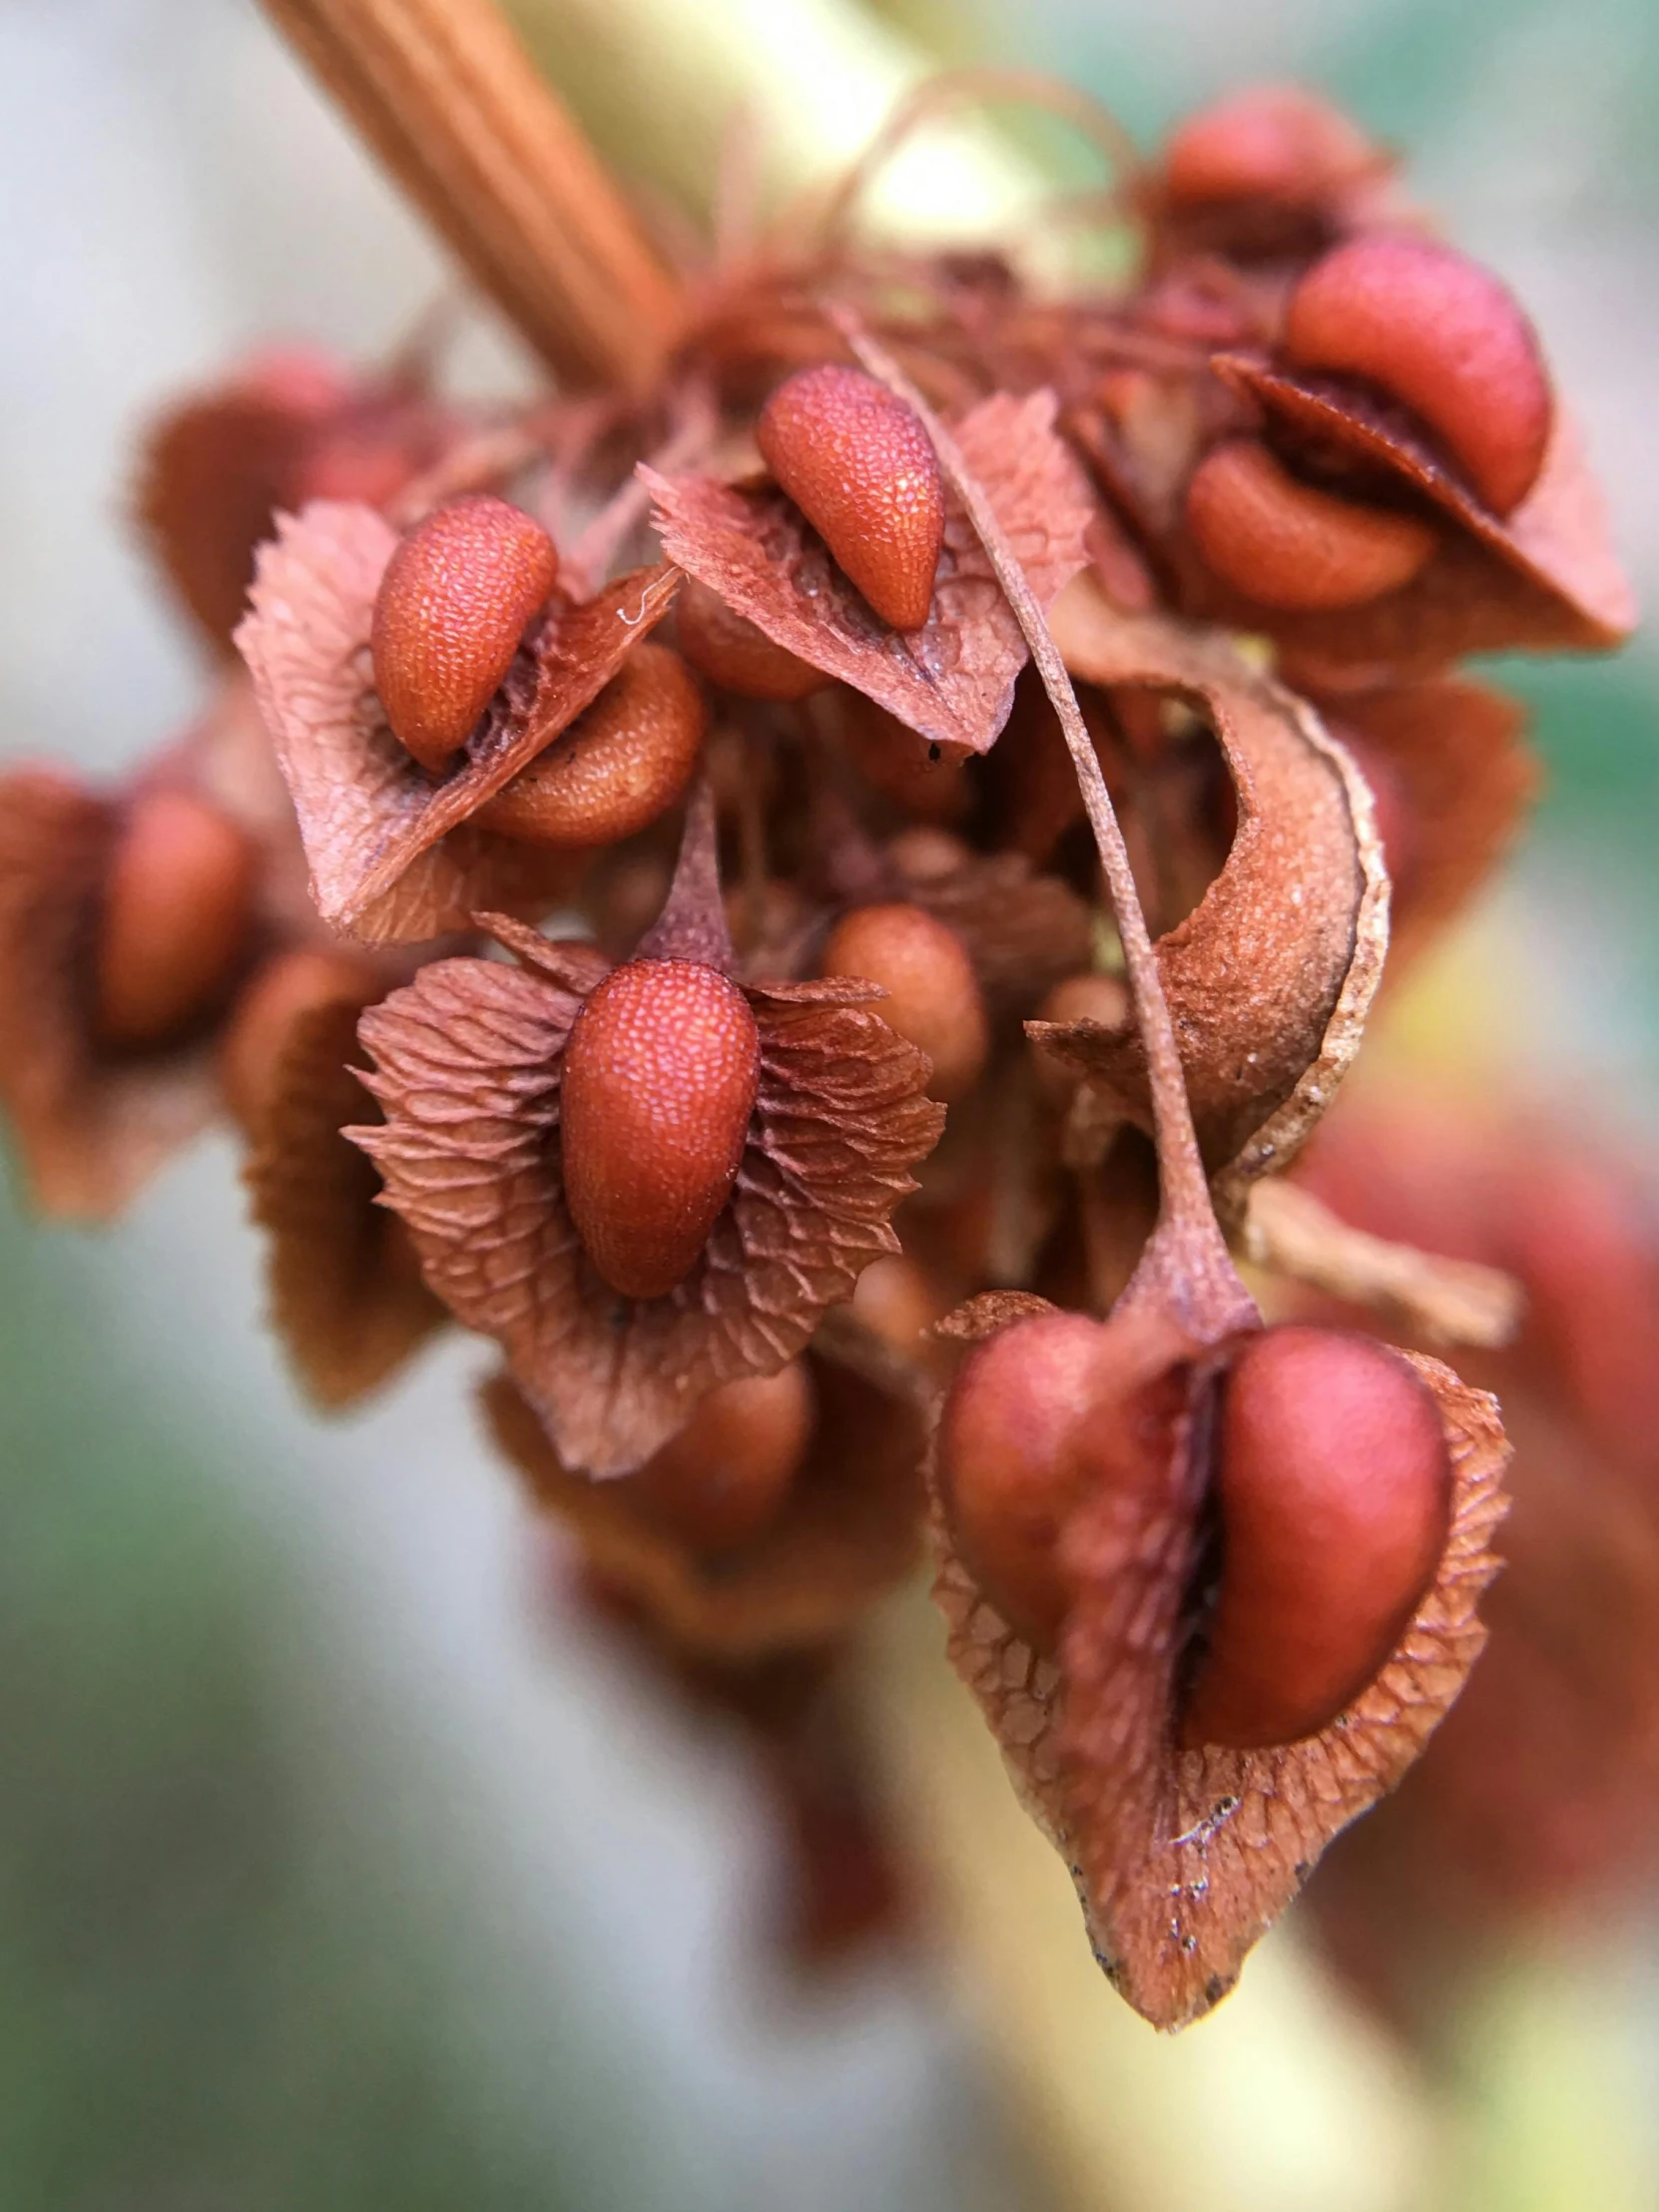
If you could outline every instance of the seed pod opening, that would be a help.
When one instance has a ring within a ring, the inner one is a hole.
[[[888,996],[875,1009],[895,1032],[927,1053],[933,1064],[929,1092],[947,1102],[970,1090],[984,1066],[990,1043],[984,998],[963,940],[953,929],[918,906],[895,902],[856,908],[835,924],[825,946],[821,969],[826,976],[859,977],[882,985]]]
[[[927,620],[944,532],[943,486],[931,443],[914,411],[861,371],[829,363],[791,376],[773,392],[759,418],[756,433],[760,449],[778,481],[822,535],[831,555],[882,621],[901,631],[918,630]]]
[[[831,679],[784,647],[776,644],[755,624],[727,604],[715,591],[693,577],[681,586],[676,608],[676,634],[685,659],[711,682],[741,696],[787,704],[796,703],[825,688]]]
[[[601,693],[534,762],[472,817],[480,826],[518,839],[559,848],[585,848],[616,842],[653,823],[682,796],[696,766],[708,726],[708,708],[701,689],[681,655],[649,641],[638,646]]]
[[[741,1379],[718,1388],[701,1402],[688,1425],[628,1481],[650,1516],[701,1554],[718,1554],[739,1549],[766,1530],[781,1512],[806,1453],[813,1427],[814,1401],[810,1377],[798,1360],[774,1375]]]
[[[462,497],[437,508],[403,538],[392,553],[375,598],[370,641],[375,684],[393,734],[422,766],[437,774],[464,745],[505,676],[528,624],[546,601],[556,578],[559,561],[551,538],[530,516],[501,499],[481,494]]]
[[[165,1044],[210,1010],[228,987],[245,953],[254,891],[255,858],[246,836],[218,809],[188,791],[163,787],[142,795],[133,804],[115,848],[105,887],[95,969],[96,1023],[102,1042],[120,1049],[141,1049]]]
[[[1228,439],[1208,453],[1190,480],[1185,501],[1186,524],[1200,555],[1219,577],[1264,606],[1301,610],[1335,609],[1364,604],[1410,581],[1426,564],[1438,543],[1433,528],[1416,517],[1340,497],[1296,479],[1257,439]]]
[[[1371,236],[1351,241],[1323,258],[1303,277],[1289,303],[1284,341],[1291,360],[1302,367],[1362,376],[1401,401],[1437,434],[1487,505],[1500,516],[1515,508],[1538,479],[1550,433],[1554,406],[1533,327],[1506,287],[1490,273],[1451,249],[1405,237]]]
[[[760,1054],[759,1031],[744,994],[718,970],[694,960],[635,960],[613,971],[588,995],[572,1027],[563,1062],[560,1112],[565,1193],[582,1245],[606,1281],[625,1296],[646,1300],[666,1295],[689,1273],[733,1190],[757,1096]]]
[[[1254,1748],[1296,1742],[1325,1728],[1380,1673],[1431,1582],[1445,1546],[1452,1483],[1448,1448],[1435,1396],[1406,1360],[1363,1335],[1290,1324],[1249,1339],[1236,1357],[1222,1386],[1217,1418],[1213,1491],[1220,1532],[1220,1565],[1214,1613],[1183,1716],[1184,1742]]]

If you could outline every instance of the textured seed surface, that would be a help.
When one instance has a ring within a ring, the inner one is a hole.
[[[1165,157],[1165,184],[1171,200],[1195,206],[1264,197],[1290,207],[1309,206],[1376,169],[1378,156],[1371,142],[1347,114],[1295,84],[1253,87],[1205,108],[1181,124],[1169,139]]]
[[[1197,468],[1186,492],[1186,523],[1200,554],[1217,575],[1263,605],[1302,610],[1334,609],[1363,604],[1408,582],[1426,564],[1437,542],[1432,528],[1416,518],[1335,496],[1294,478],[1262,442],[1235,438],[1215,447]]]
[[[1327,1726],[1365,1688],[1389,1656],[1434,1576],[1445,1542],[1450,1506],[1450,1462],[1438,1408],[1428,1386],[1402,1358],[1366,1337],[1294,1324],[1265,1332],[1246,1343],[1223,1386],[1216,1445],[1215,1493],[1221,1528],[1220,1584],[1210,1635],[1184,1718],[1185,1741],[1254,1748],[1297,1741]]]
[[[930,442],[914,411],[860,371],[832,364],[798,372],[774,391],[756,424],[760,450],[781,485],[822,535],[833,558],[880,618],[899,630],[918,630],[927,619],[945,524],[942,483]]]
[[[1055,1550],[1060,1529],[1085,1475],[1070,1443],[1092,1402],[1106,1330],[1080,1313],[1057,1313],[1018,1323],[977,1346],[964,1363],[945,1402],[938,1435],[937,1465],[941,1504],[952,1539],[974,1579],[1011,1627],[1036,1651],[1052,1651],[1067,1601]]]
[[[682,796],[695,768],[708,727],[708,711],[703,692],[680,654],[648,641],[635,648],[619,672],[592,703],[541,755],[473,818],[484,827],[512,837],[556,847],[583,848],[617,841],[650,825]]]
[[[760,1535],[781,1512],[806,1452],[814,1417],[813,1389],[805,1367],[797,1360],[774,1376],[745,1378],[719,1387],[701,1402],[688,1425],[631,1479],[631,1487],[654,1519],[699,1551],[717,1553],[737,1549]]]
[[[639,960],[618,968],[592,991],[575,1020],[564,1057],[561,1096],[563,1170],[567,1203],[583,1245],[606,1281],[628,1297],[663,1297],[690,1273],[736,1179],[757,1092],[760,1050],[758,1028],[743,993],[716,969],[687,960]]]
[[[826,943],[822,963],[825,976],[860,977],[881,984],[888,994],[874,1009],[893,1030],[928,1054],[934,1065],[928,1086],[930,1094],[947,1102],[969,1089],[983,1068],[990,1043],[983,995],[963,941],[953,929],[916,905],[896,902],[857,908],[837,922]]]
[[[207,1012],[226,988],[246,949],[254,882],[254,855],[243,833],[214,807],[186,791],[159,789],[134,802],[115,851],[106,885],[96,961],[96,1011],[99,1036],[110,1045],[137,1048],[162,1044]]]
[[[1298,366],[1361,375],[1405,403],[1439,436],[1483,500],[1498,514],[1509,513],[1538,477],[1552,424],[1550,387],[1532,327],[1513,297],[1492,274],[1448,248],[1405,238],[1371,237],[1353,241],[1320,260],[1301,280],[1288,306],[1286,350]]]
[[[277,1065],[296,1019],[312,1007],[342,1001],[364,1003],[374,994],[373,969],[361,960],[322,950],[301,947],[267,960],[235,1000],[220,1053],[220,1077],[230,1111],[245,1131],[257,1128],[273,1095]]]
[[[503,500],[480,494],[459,498],[436,509],[400,541],[387,565],[375,600],[370,641],[375,684],[392,731],[416,760],[435,773],[463,746],[505,675],[528,623],[545,601],[557,576],[557,554],[550,538],[532,518]]]
[[[827,687],[830,679],[790,651],[774,643],[759,627],[725,603],[714,590],[693,577],[682,586],[676,606],[676,632],[684,657],[710,681],[742,696],[784,703],[795,703]]]

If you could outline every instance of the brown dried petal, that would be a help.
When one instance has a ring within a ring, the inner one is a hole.
[[[1540,476],[1525,500],[1504,520],[1488,512],[1403,413],[1359,387],[1330,378],[1286,373],[1244,356],[1218,356],[1212,364],[1232,386],[1259,402],[1287,433],[1328,454],[1333,447],[1393,475],[1458,525],[1412,582],[1359,608],[1313,616],[1247,610],[1252,625],[1328,659],[1370,662],[1403,672],[1431,669],[1464,653],[1524,648],[1543,650],[1607,648],[1628,636],[1636,621],[1635,599],[1610,544],[1605,508],[1572,420],[1559,408]],[[1212,611],[1225,618],[1245,610],[1218,604]]]
[[[921,1553],[923,1419],[914,1405],[833,1362],[812,1361],[816,1416],[813,1439],[782,1517],[747,1549],[702,1559],[670,1534],[653,1526],[634,1501],[628,1481],[597,1483],[566,1469],[553,1449],[533,1408],[506,1374],[487,1382],[480,1395],[494,1441],[526,1478],[536,1501],[572,1528],[589,1563],[687,1650],[736,1658],[822,1642],[839,1633],[878,1596],[911,1571]]]
[[[1399,1781],[1456,1697],[1486,1637],[1474,1608],[1498,1567],[1490,1539],[1506,1507],[1501,1481],[1508,1454],[1493,1398],[1467,1388],[1438,1362],[1407,1354],[1439,1400],[1453,1459],[1453,1525],[1436,1579],[1395,1652],[1371,1686],[1333,1726],[1303,1742],[1267,1751],[1177,1750],[1174,1740],[1174,1679],[1184,1597],[1195,1559],[1197,1495],[1185,1454],[1178,1453],[1161,1492],[1134,1511],[1110,1493],[1086,1505],[1066,1530],[1067,1561],[1076,1593],[1058,1665],[1038,1660],[1008,1629],[943,1544],[935,1593],[950,1625],[949,1656],[986,1713],[1021,1793],[1072,1869],[1098,1958],[1125,1998],[1157,2026],[1173,2029],[1203,2015],[1234,1985],[1248,1950],[1295,1896],[1330,1840]]]
[[[1027,656],[1024,641],[961,504],[947,491],[945,537],[928,621],[918,632],[898,633],[881,622],[839,571],[792,501],[777,488],[743,489],[703,477],[666,477],[641,469],[657,504],[657,524],[666,552],[786,650],[855,688],[934,744],[987,752],[1008,718],[1015,679]],[[956,427],[956,436],[1012,543],[1040,604],[1046,607],[1086,562],[1085,533],[1093,508],[1080,471],[1054,428],[1054,395],[1039,390],[1021,399],[998,393],[971,410]]]
[[[924,1094],[926,1060],[861,1005],[863,987],[822,983],[758,987],[750,993],[762,1039],[761,1089],[734,1195],[692,1274],[665,1298],[630,1302],[607,1289],[580,1246],[564,1200],[558,1145],[560,1058],[580,1001],[548,980],[489,962],[439,961],[362,1021],[378,1072],[368,1079],[389,1126],[352,1133],[381,1168],[390,1202],[413,1230],[431,1286],[464,1324],[495,1337],[565,1462],[600,1475],[635,1469],[682,1425],[699,1398],[721,1382],[777,1371],[803,1348],[827,1307],[848,1297],[864,1264],[898,1247],[887,1217],[914,1183],[906,1170],[935,1143],[944,1115]]]
[[[1159,962],[1187,1078],[1198,1136],[1222,1206],[1234,1210],[1254,1176],[1286,1166],[1328,1105],[1359,1044],[1387,943],[1387,887],[1369,790],[1309,706],[1251,668],[1222,638],[1155,618],[1122,618],[1080,583],[1055,612],[1052,629],[1070,668],[1093,683],[1161,686],[1207,713],[1233,777],[1239,823],[1228,859],[1193,912],[1158,942]],[[1143,1127],[1151,1127],[1139,1034],[1084,1024],[1035,1026],[1030,1033],[1071,1060]]]
[[[402,1223],[375,1204],[381,1183],[370,1161],[341,1132],[373,1107],[353,1066],[364,1062],[356,1034],[360,1005],[347,1001],[307,1007],[290,1025],[257,1141],[243,1169],[254,1219],[267,1233],[267,1287],[271,1323],[309,1398],[326,1409],[346,1406],[388,1381],[422,1343],[449,1319],[445,1309],[426,1287]]]
[[[338,929],[367,942],[419,941],[462,926],[471,908],[491,905],[533,917],[547,910],[572,882],[572,860],[492,833],[467,819],[527,765],[593,698],[668,610],[678,583],[678,572],[662,566],[617,579],[583,604],[559,596],[451,775],[435,783],[391,736],[373,689],[368,647],[374,595],[397,537],[369,507],[316,501],[296,517],[280,517],[277,539],[262,548],[250,615],[237,632],[299,817],[317,909]]]

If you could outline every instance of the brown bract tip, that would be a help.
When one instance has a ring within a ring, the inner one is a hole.
[[[809,664],[850,685],[933,743],[977,753],[988,751],[1006,720],[1027,647],[961,504],[947,491],[944,539],[928,619],[915,631],[897,632],[880,621],[838,569],[791,499],[776,488],[748,490],[705,477],[666,477],[642,470],[656,500],[658,528],[667,554],[774,642]],[[1056,405],[1052,392],[1038,391],[1021,398],[999,393],[975,406],[956,427],[956,436],[994,507],[1040,603],[1046,607],[1087,562],[1084,535],[1094,506],[1076,463],[1054,428]]]
[[[397,538],[380,516],[365,506],[316,501],[297,517],[280,518],[277,539],[262,548],[250,615],[237,632],[300,822],[317,909],[337,929],[367,942],[420,941],[464,925],[471,909],[490,905],[533,917],[547,910],[571,885],[571,859],[491,832],[469,821],[590,703],[672,604],[679,572],[662,566],[615,580],[585,603],[557,594],[450,774],[434,781],[391,735],[373,687],[368,648],[375,595]]]

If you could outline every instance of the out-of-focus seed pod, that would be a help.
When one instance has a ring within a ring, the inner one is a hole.
[[[1163,164],[1165,193],[1173,204],[1197,207],[1262,198],[1289,208],[1312,208],[1379,169],[1379,151],[1349,115],[1301,86],[1283,84],[1247,88],[1211,105],[1184,121],[1169,138]]]
[[[689,577],[677,597],[675,615],[678,643],[687,661],[711,682],[740,696],[781,703],[796,703],[827,687],[830,678],[769,638],[758,626],[727,605],[711,588]]]
[[[937,1465],[941,1505],[952,1540],[974,1579],[1018,1635],[1040,1653],[1052,1652],[1067,1604],[1056,1552],[1060,1530],[1084,1476],[1071,1441],[1093,1402],[1107,1329],[1079,1313],[1053,1313],[1011,1326],[970,1351],[946,1398],[938,1430]]]
[[[1112,1030],[1122,1030],[1132,1019],[1132,1002],[1126,981],[1119,975],[1091,972],[1066,978],[1051,989],[1037,1009],[1036,1020],[1058,1024],[1092,1021]],[[1081,1078],[1078,1070],[1037,1039],[1030,1040],[1037,1081],[1045,1096],[1057,1104],[1070,1097]]]
[[[822,535],[831,555],[881,620],[900,630],[918,630],[927,619],[944,527],[943,486],[932,444],[914,411],[861,370],[828,363],[791,376],[773,392],[759,416],[756,434],[762,454],[781,485]]]
[[[160,787],[135,799],[121,830],[105,885],[95,967],[96,1028],[101,1041],[117,1048],[139,1049],[163,1044],[183,1032],[210,1010],[228,987],[246,951],[254,888],[255,855],[244,833],[216,808],[189,791]]]
[[[1363,604],[1406,583],[1425,565],[1437,544],[1433,529],[1414,517],[1341,498],[1295,479],[1261,441],[1238,437],[1214,446],[1194,472],[1186,493],[1185,518],[1195,546],[1209,567],[1226,582],[1262,605],[1293,610],[1331,610]]]
[[[814,1419],[813,1388],[806,1369],[798,1360],[773,1376],[741,1379],[715,1389],[701,1402],[688,1425],[630,1479],[629,1488],[654,1519],[698,1552],[717,1554],[738,1549],[762,1534],[781,1512],[807,1450]]]
[[[990,1046],[984,998],[965,946],[954,930],[918,906],[898,902],[856,908],[836,923],[825,945],[821,971],[827,976],[860,977],[882,985],[888,995],[875,1009],[892,1029],[925,1052],[932,1062],[930,1094],[947,1102],[968,1091],[982,1070]]]
[[[909,828],[896,833],[887,843],[887,854],[908,882],[917,884],[937,881],[948,876],[975,858],[973,849],[960,837],[941,828],[923,825]]]
[[[365,1004],[374,993],[374,970],[365,962],[344,953],[305,947],[282,952],[266,961],[236,998],[220,1050],[220,1078],[231,1114],[246,1133],[257,1130],[273,1095],[277,1067],[295,1019],[314,1006],[343,1002]]]
[[[370,639],[375,685],[393,733],[421,765],[436,774],[465,743],[509,669],[527,626],[545,602],[557,576],[558,560],[552,540],[533,518],[499,498],[479,493],[455,499],[433,510],[400,541],[388,563],[375,600]]]
[[[646,1299],[667,1295],[692,1270],[736,1180],[757,1095],[761,1044],[755,1019],[742,992],[721,971],[697,961],[645,959],[617,968],[590,992],[573,1025],[564,1056],[561,1098],[563,1172],[567,1203],[582,1243],[604,1279],[625,1296]]]
[[[1488,272],[1453,250],[1423,240],[1378,235],[1353,240],[1324,257],[1303,276],[1289,303],[1284,340],[1290,359],[1300,367],[1362,376],[1405,404],[1436,433],[1485,503],[1499,515],[1510,513],[1536,481],[1550,434],[1553,399],[1532,325],[1505,286]]]
[[[704,693],[679,653],[650,641],[638,645],[599,696],[530,765],[472,818],[483,827],[514,838],[561,848],[582,848],[615,842],[650,825],[682,796],[697,764],[710,719]]]
[[[1419,845],[1419,832],[1400,773],[1382,748],[1338,720],[1330,720],[1330,730],[1348,752],[1364,778],[1372,796],[1379,834],[1393,893],[1393,915],[1397,921],[1401,902],[1410,895]]]
[[[1219,1586],[1207,1644],[1183,1716],[1183,1740],[1248,1748],[1294,1742],[1324,1729],[1368,1685],[1391,1653],[1434,1576],[1445,1543],[1450,1505],[1449,1456],[1436,1400],[1402,1357],[1359,1334],[1292,1324],[1247,1339],[1223,1383],[1215,1443],[1214,1493],[1220,1526]]]
[[[870,786],[914,818],[941,823],[956,820],[965,812],[970,794],[964,777],[967,755],[957,751],[947,755],[863,695],[848,690],[841,701],[841,725],[849,755]]]

